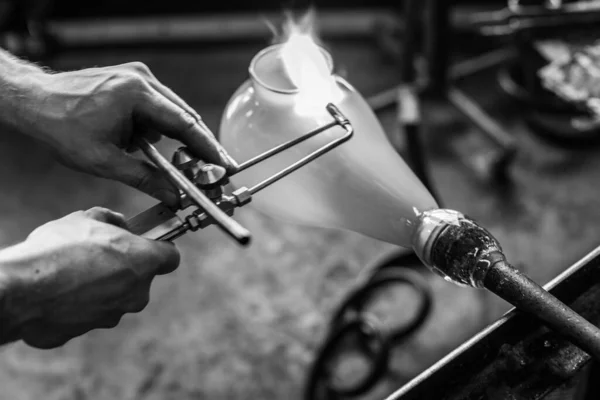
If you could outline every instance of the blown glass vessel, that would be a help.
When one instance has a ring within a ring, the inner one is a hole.
[[[421,212],[438,207],[432,196],[393,148],[375,115],[363,97],[344,79],[332,73],[331,55],[318,46],[320,60],[302,58],[304,54],[291,54],[285,44],[268,47],[254,57],[249,67],[250,77],[233,95],[226,107],[220,126],[220,140],[231,156],[240,163],[280,144],[331,122],[332,118],[325,108],[328,103],[334,103],[348,119],[355,130],[352,139],[261,192],[252,201],[255,207],[265,213],[291,222],[313,226],[351,230],[373,238],[410,248],[412,231]],[[342,127],[335,127],[266,161],[258,164],[232,177],[234,186],[249,186],[281,170],[310,152],[344,134]],[[322,59],[324,67],[315,66]]]
[[[439,209],[434,199],[393,148],[374,114],[359,93],[343,79],[331,73],[332,62],[328,53],[301,37],[296,40],[270,47],[256,55],[250,66],[250,79],[237,90],[226,107],[220,130],[221,142],[237,161],[242,162],[331,122],[332,116],[325,107],[332,102],[350,122],[354,129],[354,136],[347,142],[267,188],[254,197],[253,204],[263,212],[297,223],[323,227],[347,229],[384,241],[412,248],[424,263],[447,280],[463,286],[487,288],[520,309],[533,315],[600,360],[600,330],[568,307],[508,263],[499,244],[490,233],[469,218],[454,210]],[[237,186],[250,186],[280,171],[302,157],[345,133],[341,127],[336,127],[233,176],[231,181]]]

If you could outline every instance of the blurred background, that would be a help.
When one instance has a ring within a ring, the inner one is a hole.
[[[274,40],[267,22],[277,27],[287,9],[300,12],[310,5],[316,11],[315,28],[334,59],[337,70],[371,102],[392,143],[431,186],[446,207],[463,211],[486,227],[499,239],[511,261],[540,283],[545,283],[597,246],[600,237],[598,129],[591,112],[545,88],[538,70],[561,60],[595,40],[595,31],[584,23],[597,24],[598,12],[587,14],[585,21],[543,23],[534,30],[511,31],[505,15],[492,13],[508,9],[506,1],[456,2],[450,7],[435,1],[252,2],[127,1],[78,2],[70,0],[0,0],[0,46],[22,57],[59,71],[140,61],[199,112],[210,127],[217,132],[222,112],[230,96],[248,77],[248,65],[255,54]],[[54,351],[39,351],[18,343],[0,348],[0,400],[167,399],[302,399],[308,372],[326,335],[333,311],[369,268],[399,249],[354,233],[301,227],[269,218],[247,207],[236,212],[236,218],[255,234],[253,246],[242,250],[214,228],[186,235],[176,242],[183,255],[180,270],[155,282],[149,307],[140,314],[126,316],[116,329],[94,331]],[[38,225],[79,209],[104,206],[131,216],[155,203],[152,199],[116,183],[88,177],[64,168],[26,136],[8,132],[0,135],[0,245],[9,245],[22,239]],[[416,267],[431,289],[433,306],[423,326],[393,348],[388,372],[361,398],[382,399],[509,309],[506,303],[479,290],[459,288]],[[400,324],[412,316],[419,300],[412,288],[399,286],[380,294],[376,313],[389,324]],[[398,119],[395,88],[402,82],[422,86],[422,119],[416,127]],[[341,381],[354,379],[365,370],[358,361],[336,373]],[[165,139],[159,147],[163,154],[171,154],[179,144]]]

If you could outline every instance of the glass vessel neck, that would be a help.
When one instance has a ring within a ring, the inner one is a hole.
[[[284,44],[277,44],[268,47],[259,52],[252,60],[249,67],[249,73],[252,86],[255,93],[261,99],[281,104],[293,103],[299,96],[300,90],[294,83],[287,72],[283,58],[282,51]],[[332,82],[335,82],[333,71],[333,61],[330,53],[321,47],[318,47],[327,63]]]

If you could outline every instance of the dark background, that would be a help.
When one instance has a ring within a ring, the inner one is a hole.
[[[147,0],[132,0],[128,1],[116,0],[107,0],[99,2],[84,2],[73,0],[55,0],[55,5],[52,15],[57,18],[68,18],[97,16],[126,17],[148,15],[224,12],[250,12],[273,11],[294,8],[306,8],[314,4],[319,10],[337,8],[356,8],[401,7],[402,1],[380,0],[351,0],[347,1],[333,0],[307,1],[303,0],[286,0],[282,1],[272,0],[255,1],[251,2],[242,0],[231,0],[222,2],[216,1],[200,1],[178,0],[148,2]],[[469,0],[465,1],[455,1],[454,4],[486,4],[502,6],[507,1],[489,0],[476,1]]]

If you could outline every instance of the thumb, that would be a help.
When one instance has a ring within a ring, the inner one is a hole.
[[[139,263],[135,263],[136,268],[140,268],[137,272],[139,276],[149,285],[156,275],[162,275],[170,273],[177,269],[180,263],[180,253],[176,246],[171,242],[147,239],[136,235],[132,240],[132,244],[129,254],[133,257],[143,262]]]
[[[180,253],[176,246],[171,242],[148,240],[150,239],[143,239],[148,241],[147,242],[150,247],[151,245],[154,255],[151,260],[155,263],[154,273],[157,275],[161,275],[168,274],[177,269],[180,263]]]
[[[102,170],[98,173],[103,177],[119,181],[129,186],[139,190],[159,200],[171,207],[175,207],[179,205],[179,195],[178,191],[155,165],[145,160],[139,159],[127,153],[121,149],[115,146],[106,146],[103,150],[104,154],[102,159],[111,161],[103,163]]]

